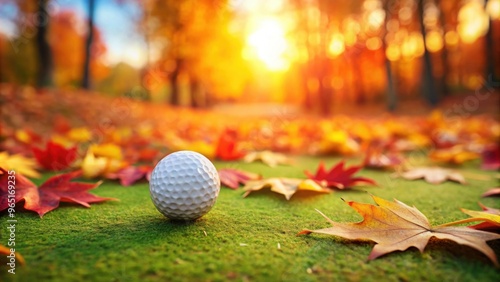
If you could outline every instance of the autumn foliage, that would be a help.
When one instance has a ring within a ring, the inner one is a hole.
[[[344,116],[325,118],[301,116],[271,120],[264,116],[250,118],[239,116],[228,118],[227,114],[143,103],[124,98],[112,99],[83,92],[59,92],[9,86],[0,89],[1,98],[6,101],[5,108],[9,115],[2,127],[0,149],[0,195],[4,200],[8,197],[7,171],[16,171],[16,189],[15,202],[25,210],[36,212],[40,217],[57,208],[63,202],[89,207],[93,204],[113,200],[88,193],[103,181],[114,181],[133,190],[135,183],[148,181],[153,167],[163,156],[178,150],[191,150],[199,152],[224,166],[218,170],[222,184],[247,198],[268,189],[281,195],[287,200],[298,200],[306,194],[319,196],[336,193],[359,186],[384,186],[365,174],[369,168],[381,169],[378,173],[391,177],[402,177],[401,181],[422,179],[437,186],[448,180],[466,185],[466,177],[457,170],[466,163],[479,169],[490,169],[496,167],[500,124],[490,116],[473,116],[461,119],[447,119],[439,110],[428,116],[377,118],[364,119]],[[355,240],[366,239],[377,243],[368,259],[373,259],[394,251],[415,247],[423,251],[430,238],[446,239],[477,249],[497,265],[495,254],[485,242],[499,238],[497,234],[486,232],[498,227],[498,216],[494,209],[482,206],[483,211],[462,210],[471,218],[432,227],[425,216],[416,209],[400,202],[390,202],[374,196],[377,206],[352,202],[347,202],[365,218],[361,223],[337,223],[329,220],[334,228],[302,231],[330,234]],[[338,156],[344,159],[327,167],[323,161],[307,168],[302,178],[293,178],[277,175],[262,179],[260,172],[239,168],[238,164],[260,162],[271,172],[278,166],[296,167],[300,162],[300,155],[312,155],[320,157]],[[38,186],[29,180],[54,171],[61,172]],[[415,153],[423,158],[425,166],[415,166]],[[498,196],[498,188],[493,188],[482,196]],[[468,227],[455,227],[451,224],[476,222]],[[8,202],[1,200],[0,210],[8,209]],[[346,165],[351,157],[356,159],[357,165]],[[92,183],[80,182],[81,178],[91,179]],[[71,109],[71,115],[65,114],[66,109]]]

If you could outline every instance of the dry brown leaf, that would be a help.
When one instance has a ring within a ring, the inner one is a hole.
[[[481,195],[483,196],[481,197],[489,197],[496,196],[500,196],[500,187],[496,187],[498,188],[492,188],[487,191]]]
[[[393,202],[385,200],[376,196],[372,196],[377,205],[359,203],[351,201],[346,203],[364,217],[363,221],[356,223],[338,223],[331,220],[319,211],[318,212],[333,225],[333,227],[317,230],[303,230],[299,234],[319,233],[338,236],[353,240],[370,240],[377,243],[368,257],[369,261],[391,252],[399,250],[403,251],[411,247],[416,247],[421,252],[423,252],[429,240],[433,237],[440,239],[451,240],[459,244],[471,247],[483,253],[498,267],[498,263],[495,253],[486,243],[486,241],[500,239],[500,235],[493,233],[462,227],[431,226],[427,218],[418,209],[409,206],[397,200]]]
[[[318,185],[315,181],[308,179],[282,178],[270,178],[268,179],[259,180],[253,181],[248,181],[246,185],[242,188],[247,192],[244,193],[244,197],[248,196],[252,192],[260,190],[266,188],[270,188],[274,192],[284,195],[288,201],[296,192],[300,190],[305,191],[310,191],[322,193],[329,193],[331,190]]]
[[[432,184],[439,184],[447,180],[455,181],[461,184],[465,184],[466,183],[465,179],[462,174],[456,171],[448,169],[437,167],[421,167],[417,168],[414,168],[400,174],[402,177],[409,180],[424,179],[428,182]]]
[[[249,163],[254,162],[259,160],[268,165],[271,167],[274,167],[281,164],[290,164],[293,162],[290,158],[283,154],[269,151],[262,151],[260,152],[251,152],[246,155],[243,159],[245,162]]]

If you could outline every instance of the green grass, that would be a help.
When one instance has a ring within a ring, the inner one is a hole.
[[[318,208],[333,220],[344,222],[358,221],[362,218],[340,199],[373,203],[368,192],[387,199],[396,198],[410,205],[414,205],[427,216],[432,224],[439,224],[468,217],[459,208],[478,210],[478,200],[488,206],[499,208],[499,198],[480,199],[480,195],[490,187],[497,185],[497,180],[470,180],[468,186],[448,182],[441,185],[433,185],[423,182],[389,178],[387,173],[364,170],[361,174],[379,181],[380,187],[360,187],[354,190],[314,196],[298,194],[287,202],[283,196],[265,191],[252,193],[248,198],[242,198],[242,192],[223,188],[212,211],[194,223],[175,223],[163,217],[151,203],[147,182],[124,188],[112,181],[105,181],[94,193],[102,196],[117,197],[120,201],[92,205],[90,209],[63,204],[60,208],[45,215],[42,219],[30,212],[17,213],[16,248],[26,259],[26,266],[17,266],[15,275],[8,274],[6,265],[0,267],[0,281],[278,281],[494,281],[500,277],[500,273],[484,255],[470,248],[450,242],[430,242],[423,255],[413,248],[404,252],[394,252],[372,262],[365,261],[374,243],[351,242],[336,237],[319,235],[295,236],[302,228],[315,229],[330,226],[313,208]],[[266,177],[303,177],[303,168],[314,170],[319,162],[318,158],[297,158],[296,165],[270,168],[262,164],[216,163],[216,167],[237,167],[262,174]],[[6,213],[1,213],[1,244],[6,245]],[[500,257],[500,244],[499,240],[489,243]],[[469,167],[467,173],[486,173]],[[327,159],[328,166],[339,159]]]

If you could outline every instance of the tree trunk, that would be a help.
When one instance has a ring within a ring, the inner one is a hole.
[[[179,97],[180,93],[179,80],[179,76],[182,69],[183,60],[179,58],[177,58],[175,67],[170,76],[171,91],[170,100],[170,104],[173,105],[179,105],[180,100]]]
[[[494,52],[493,43],[494,45],[492,26],[493,28],[493,23],[491,17],[489,17],[489,29],[487,30],[486,37],[485,52],[486,50],[486,68],[485,72],[486,86],[490,88],[497,87],[498,87],[498,83],[494,83],[495,80],[496,82],[495,68],[494,64],[495,60],[494,56]],[[488,0],[486,0],[485,3],[485,9],[488,2]]]
[[[445,35],[447,30],[446,25],[445,11],[443,9],[442,0],[439,0],[437,4],[440,10],[440,12],[439,21],[442,28],[443,34],[443,41],[444,43],[441,52],[441,57],[443,70],[442,71],[442,75],[440,79],[440,89],[443,96],[447,96],[451,93],[450,92],[447,82],[447,78],[450,71],[449,65],[448,62],[448,51],[444,36]]]
[[[85,44],[85,53],[83,70],[82,85],[83,89],[90,89],[90,68],[91,54],[92,44],[94,32],[94,24],[95,0],[88,0],[88,29],[87,36]]]
[[[433,75],[432,64],[430,54],[426,44],[426,31],[424,23],[424,0],[418,0],[419,19],[421,32],[423,39],[424,47],[423,66],[424,64],[423,71],[423,88],[422,86],[424,96],[430,105],[434,106],[437,105],[439,99],[438,94],[435,87],[435,80]]]
[[[349,58],[348,62],[351,63],[353,69],[352,69],[354,77],[356,77],[356,82],[352,84],[353,90],[354,95],[355,93],[355,103],[358,105],[362,105],[366,104],[367,100],[365,92],[363,86],[364,86],[364,82],[362,74],[360,67],[361,63],[358,58],[359,54],[355,53],[351,53],[348,57]]]
[[[47,41],[47,33],[49,21],[49,16],[47,10],[47,4],[48,0],[38,0],[37,25],[37,30],[36,39],[38,58],[39,59],[38,72],[37,87],[49,87],[53,85],[53,60],[51,50],[49,45]]]
[[[193,76],[191,77],[190,78],[190,88],[191,102],[191,106],[194,108],[205,108],[207,105],[207,99],[206,94],[201,83],[199,79]]]
[[[387,109],[392,112],[396,109],[397,105],[397,97],[396,90],[394,84],[392,70],[391,63],[385,54],[387,47],[387,43],[385,38],[387,33],[387,29],[384,29],[384,33],[382,37],[382,46],[384,53],[384,65],[386,74],[387,84],[386,90],[387,98]],[[388,17],[389,13],[388,0],[384,1],[385,18],[384,21],[384,27],[387,28]]]

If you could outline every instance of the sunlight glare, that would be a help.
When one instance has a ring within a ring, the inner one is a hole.
[[[344,38],[342,34],[335,34],[332,38],[329,47],[329,53],[334,57],[335,57],[343,53],[345,49]]]
[[[253,53],[262,61],[269,70],[276,71],[280,71],[288,69],[290,63],[285,59],[285,54],[289,48],[289,45],[286,38],[284,29],[281,23],[276,19],[265,19],[258,23],[257,27],[255,29],[247,38],[247,44],[253,49]]]
[[[495,20],[500,19],[500,0],[492,0],[488,1],[486,9],[490,16],[492,20]]]
[[[429,51],[432,52],[437,52],[442,49],[444,44],[443,41],[443,37],[440,32],[434,30],[429,32],[428,32],[426,36],[426,45]]]
[[[471,1],[463,6],[460,10],[458,16],[458,33],[461,39],[465,43],[472,43],[485,34],[489,26],[489,20],[488,15],[484,9],[481,3],[475,1]]]

